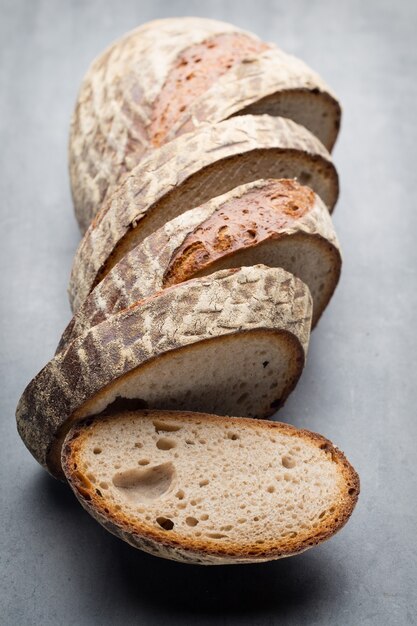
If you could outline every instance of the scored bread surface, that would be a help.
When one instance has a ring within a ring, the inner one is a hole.
[[[136,399],[141,406],[152,408],[178,408],[264,417],[272,414],[283,403],[301,375],[308,344],[312,311],[311,294],[303,282],[281,269],[257,266],[246,268],[225,270],[166,289],[95,326],[72,342],[66,350],[55,357],[25,389],[17,409],[18,429],[28,448],[39,462],[59,476],[59,457],[61,441],[71,420],[100,412],[120,397]]]
[[[204,125],[191,134],[182,136],[157,150],[134,169],[106,203],[87,231],[75,255],[69,286],[70,301],[74,312],[80,307],[92,289],[115,264],[130,250],[147,236],[178,215],[238,186],[262,178],[297,178],[302,184],[307,183],[331,210],[339,194],[337,173],[326,150],[312,134],[289,119],[247,115],[233,118],[215,125]]]
[[[193,278],[231,267],[248,266],[260,263],[270,266],[280,266],[303,280],[310,289],[313,299],[313,326],[317,323],[335,288],[340,274],[341,260],[339,246],[328,211],[320,199],[309,188],[301,186],[294,180],[261,180],[241,186],[177,217],[152,234],[119,261],[90,294],[78,311],[64,333],[57,351],[62,349],[79,334],[110,316],[161,289]]]
[[[252,106],[251,112],[287,116],[305,125],[319,136],[328,148],[332,148],[340,123],[340,106],[326,84],[301,61],[284,53],[271,44],[266,44],[252,34],[222,22],[196,18],[177,18],[150,22],[129,33],[112,45],[94,61],[82,83],[72,120],[70,142],[70,170],[75,210],[81,229],[85,230],[108,192],[153,148],[207,121],[219,122]]]
[[[329,538],[345,524],[355,506],[359,491],[359,477],[341,452],[321,436],[279,423],[184,412],[139,411],[113,415],[79,424],[69,432],[62,450],[62,464],[69,483],[83,506],[110,531],[134,546],[158,556],[191,563],[211,564],[265,561],[299,553]]]

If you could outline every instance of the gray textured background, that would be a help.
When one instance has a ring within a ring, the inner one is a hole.
[[[1,356],[1,456],[0,549],[2,585],[0,622],[8,625],[167,624],[260,624],[399,625],[416,623],[416,435],[417,210],[415,205],[416,87],[417,47],[414,42],[417,19],[417,4],[407,0],[334,2],[246,0],[200,2],[174,1],[0,0],[0,32]],[[308,364],[297,388],[279,418],[321,432],[341,447],[358,469],[363,483],[359,504],[348,526],[331,541],[296,558],[263,565],[205,569],[161,561],[131,549],[99,527],[80,507],[66,486],[50,479],[25,450],[15,431],[14,409],[23,387],[51,356],[70,313],[65,292],[71,261],[79,237],[71,207],[66,158],[68,125],[78,86],[91,59],[116,37],[140,23],[159,16],[199,14],[235,22],[303,58],[331,84],[345,105],[342,132],[334,154],[343,189],[334,219],[344,250],[344,272],[336,296],[313,336]]]

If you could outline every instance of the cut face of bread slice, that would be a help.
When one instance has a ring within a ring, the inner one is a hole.
[[[208,275],[220,269],[260,264],[283,268],[301,279],[310,289],[313,299],[313,327],[317,322],[328,303],[339,279],[341,264],[339,247],[330,216],[322,201],[309,188],[299,185],[295,180],[263,180],[241,186],[177,217],[147,238],[124,257],[119,262],[96,287],[78,310],[62,337],[58,352],[78,335],[97,323],[164,288],[199,276]]]
[[[281,406],[301,375],[308,344],[312,310],[311,294],[303,282],[283,270],[256,266],[247,268],[225,270],[169,288],[132,306],[89,330],[74,341],[45,367],[26,388],[17,408],[18,429],[25,443],[37,460],[56,475],[60,474],[60,453],[63,438],[73,422],[124,403],[141,408],[187,409],[266,418]]]
[[[359,492],[359,477],[341,452],[321,436],[283,424],[186,412],[139,411],[122,413],[89,420],[76,426],[68,433],[62,452],[62,465],[70,486],[85,509],[111,532],[135,547],[158,556],[188,563],[208,564],[249,563],[276,559],[297,554],[331,537],[346,523],[356,503]]]
[[[329,208],[333,208],[338,192],[337,173],[326,150],[315,137],[302,127],[286,119],[263,116],[236,117],[216,125],[201,127],[193,133],[182,136],[156,151],[130,174],[105,205],[86,233],[75,255],[69,287],[70,302],[74,312],[79,308],[90,292],[120,259],[150,234],[178,215],[240,185],[263,178],[295,178],[311,187]]]
[[[300,61],[263,42],[256,36],[224,22],[198,18],[177,18],[153,21],[129,33],[111,46],[92,64],[82,84],[72,121],[70,143],[70,170],[75,210],[81,229],[85,230],[106,196],[143,157],[146,153],[205,121],[218,122],[252,107],[249,112],[282,115],[304,124],[318,136],[330,150],[334,142],[340,122],[340,107],[336,99],[319,76]]]

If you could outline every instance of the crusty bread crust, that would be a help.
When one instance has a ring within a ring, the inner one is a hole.
[[[157,150],[134,169],[103,207],[87,231],[75,255],[69,287],[70,302],[74,312],[79,308],[93,288],[120,259],[151,232],[179,213],[198,205],[239,185],[261,178],[295,177],[278,166],[278,157],[285,154],[287,170],[297,164],[298,172],[310,178],[309,184],[330,209],[334,206],[338,193],[338,177],[329,154],[319,141],[305,129],[287,119],[248,115],[234,118],[215,125],[205,125],[191,134],[182,136]]]
[[[137,519],[118,510],[97,491],[82,470],[81,453],[90,431],[96,426],[94,420],[88,420],[77,425],[68,433],[62,451],[62,466],[70,485],[81,504],[96,520],[112,533],[135,547],[160,557],[188,563],[210,565],[215,564],[248,563],[261,562],[291,556],[304,551],[328,539],[343,527],[349,518],[356,504],[360,490],[359,477],[342,452],[329,441],[320,435],[285,424],[268,421],[259,421],[247,418],[222,417],[200,413],[145,411],[141,415],[175,419],[179,416],[182,422],[196,422],[202,419],[224,424],[226,421],[238,430],[248,428],[258,431],[267,430],[272,433],[277,431],[311,443],[321,449],[331,462],[337,463],[341,478],[340,498],[334,504],[334,510],[331,516],[324,518],[314,531],[302,531],[295,537],[281,538],[266,545],[245,545],[215,540],[208,541],[203,538],[187,538],[173,531],[169,533],[150,524],[141,524]],[[117,419],[117,415],[101,419]],[[136,413],[140,419],[141,412]]]
[[[169,124],[163,135],[163,141],[168,141],[206,121],[218,122],[253,107],[252,113],[263,112],[265,98],[274,98],[274,105],[267,110],[272,114],[298,118],[298,106],[280,108],[280,93],[290,103],[293,92],[306,100],[302,109],[317,110],[310,117],[301,115],[300,121],[318,135],[330,150],[335,140],[340,123],[340,107],[335,97],[319,76],[298,59],[284,53],[271,44],[265,44],[254,35],[224,22],[198,18],[175,18],[150,22],[127,34],[108,48],[93,62],[82,83],[72,120],[69,150],[70,174],[76,215],[83,233],[99,209],[106,196],[155,144],[152,137],[162,124]],[[178,110],[186,109],[179,118],[163,120],[163,108],[156,117],[161,101],[169,97],[170,81],[180,65],[192,63],[188,77],[193,84],[197,66],[193,66],[194,57],[201,63],[203,84],[194,85]],[[212,68],[209,62],[205,73],[204,42],[208,48],[214,43],[224,50],[224,64],[220,55]],[[228,41],[235,39],[234,54],[228,54]],[[258,101],[262,103],[260,109],[256,109]]]
[[[310,291],[301,281],[283,270],[257,266],[253,267],[220,271],[207,278],[197,279],[168,289],[134,305],[93,328],[78,338],[63,352],[50,361],[26,388],[19,402],[16,414],[19,433],[28,448],[38,461],[56,476],[61,473],[56,464],[57,453],[59,458],[62,427],[70,421],[76,411],[107,386],[133,370],[174,351],[206,341],[246,332],[257,331],[288,334],[298,355],[299,372],[285,393],[290,392],[302,370],[307,349],[311,323],[312,305]]]
[[[242,264],[237,253],[254,248],[268,241],[279,247],[284,238],[292,238],[295,246],[303,247],[308,239],[314,239],[316,248],[322,250],[323,262],[327,264],[329,273],[326,277],[326,289],[320,295],[320,307],[314,301],[313,316],[313,326],[317,323],[337,284],[341,268],[341,258],[339,246],[328,211],[319,198],[308,188],[300,185],[294,180],[260,180],[239,187],[179,216],[151,235],[119,261],[89,295],[64,332],[57,349],[58,353],[78,335],[139,300],[147,297],[165,287],[216,271],[216,262],[222,261],[224,268],[251,264],[246,261]],[[292,268],[283,266],[286,270],[298,275]],[[256,260],[270,266],[268,261]]]

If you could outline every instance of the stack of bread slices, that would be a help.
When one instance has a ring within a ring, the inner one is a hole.
[[[66,479],[83,506],[109,530],[136,547],[159,556],[192,563],[237,563],[263,561],[296,554],[330,537],[346,523],[360,493],[358,475],[340,451],[320,435],[265,419],[279,410],[298,381],[305,362],[310,333],[330,301],[341,272],[340,249],[330,215],[338,197],[338,176],[330,155],[340,124],[340,104],[322,79],[301,61],[229,24],[206,19],[180,18],[152,21],[121,38],[94,61],[83,82],[72,121],[70,143],[70,170],[75,212],[84,236],[75,256],[68,292],[74,315],[63,335],[54,357],[28,385],[17,407],[18,429],[28,449],[52,475]]]

